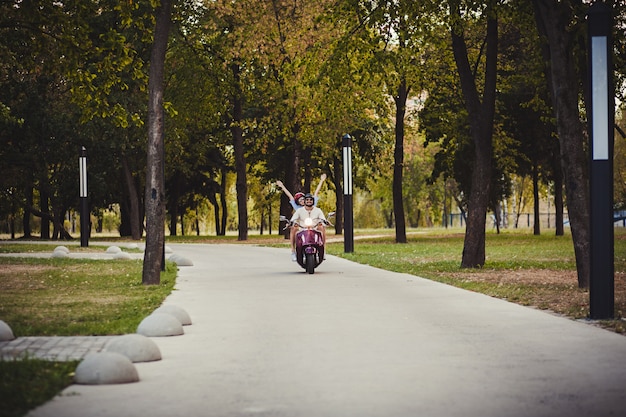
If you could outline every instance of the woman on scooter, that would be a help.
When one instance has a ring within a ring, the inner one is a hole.
[[[304,193],[298,191],[294,196],[287,190],[281,180],[275,182],[283,191],[287,196],[294,210],[296,210],[304,206]],[[326,178],[326,174],[321,174],[320,181],[315,191],[314,195],[314,205],[317,205],[319,198],[319,192],[321,189],[322,185]]]

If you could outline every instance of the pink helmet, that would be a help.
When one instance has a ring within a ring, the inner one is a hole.
[[[304,197],[304,193],[300,192],[299,192],[295,194],[294,199],[297,202],[300,198]]]

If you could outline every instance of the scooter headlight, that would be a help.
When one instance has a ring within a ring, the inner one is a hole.
[[[309,227],[313,225],[313,221],[312,218],[306,218],[304,222],[305,226]]]

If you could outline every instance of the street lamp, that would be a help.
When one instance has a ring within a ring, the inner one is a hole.
[[[614,317],[614,264],[613,175],[614,111],[614,96],[612,82],[612,49],[611,30],[612,26],[611,9],[603,3],[596,2],[588,10],[589,58],[591,93],[591,111],[589,117],[589,130],[591,138],[590,191],[590,275],[589,279],[590,307],[590,319],[608,319]]]
[[[354,251],[353,220],[353,203],[352,164],[352,139],[349,134],[345,134],[342,139],[343,153],[343,179],[344,201],[344,252],[349,253]]]
[[[90,224],[88,203],[87,194],[88,189],[87,184],[87,159],[86,148],[82,146],[79,155],[79,186],[80,208],[80,225],[81,247],[87,247],[88,243]]]

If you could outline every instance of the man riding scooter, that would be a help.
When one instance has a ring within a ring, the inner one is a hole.
[[[289,201],[294,210],[298,210],[300,208],[304,206],[304,198],[305,194],[301,192],[296,193],[294,197],[291,194],[281,181],[276,181],[276,185],[278,185],[289,198]],[[291,248],[291,255],[292,261],[296,262],[295,240],[296,228],[291,228],[290,234]],[[319,193],[324,182],[326,178],[326,174],[322,174],[318,185],[313,195],[314,201],[314,205],[317,205],[319,198]]]
[[[302,207],[295,212],[290,221],[291,228],[297,228],[295,240],[296,248],[296,260],[309,274],[313,274],[315,269],[324,259],[325,225],[329,224],[324,215],[323,211],[314,205],[314,197],[310,194],[306,194],[304,200],[304,207]],[[303,230],[299,231],[301,227]]]
[[[293,224],[305,224],[305,220],[309,218],[313,221],[312,225],[315,225],[315,229],[321,232],[325,242],[325,225],[327,221],[323,212],[323,211],[314,205],[314,196],[308,192],[304,198],[304,206],[298,209],[293,215],[290,221]]]

